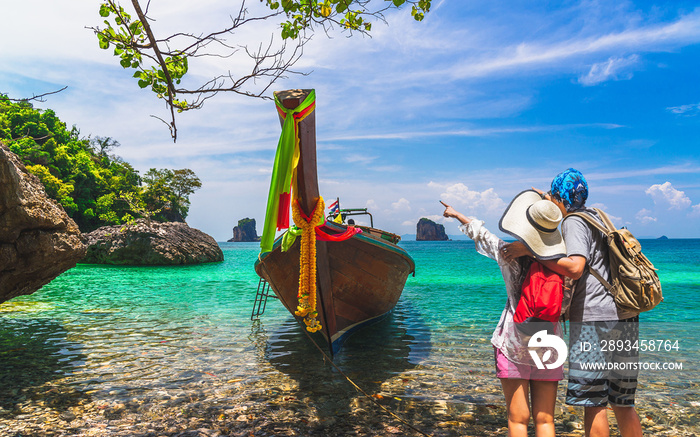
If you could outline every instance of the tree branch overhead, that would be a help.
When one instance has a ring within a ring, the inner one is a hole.
[[[375,10],[369,10],[370,0],[324,0],[316,3],[305,0],[261,0],[268,12],[250,15],[245,0],[241,1],[236,15],[232,15],[230,26],[201,35],[179,32],[159,37],[151,25],[153,19],[148,16],[150,1],[143,9],[141,0],[129,0],[135,16],[126,11],[116,0],[106,0],[100,7],[99,12],[106,27],[92,27],[102,49],[113,49],[123,68],[135,70],[133,76],[141,88],[149,88],[164,101],[169,112],[169,121],[155,116],[169,127],[173,141],[177,140],[176,113],[201,108],[205,101],[222,92],[232,93],[259,98],[271,98],[266,95],[272,85],[288,74],[306,74],[292,69],[303,54],[303,48],[318,25],[327,33],[336,26],[352,35],[353,33],[370,34],[372,19],[384,20],[383,11],[411,4],[411,13],[416,21],[421,21],[430,7],[431,0],[410,1],[402,0],[386,0]],[[269,43],[260,42],[254,51],[245,45],[228,43],[225,38],[233,37],[242,27],[273,19],[280,19],[280,43],[272,34]],[[213,57],[232,60],[231,67],[198,85],[181,84],[188,71],[190,59]],[[250,60],[246,67],[233,58],[236,53],[242,53]],[[241,71],[242,67],[249,72],[233,74],[232,70]]]

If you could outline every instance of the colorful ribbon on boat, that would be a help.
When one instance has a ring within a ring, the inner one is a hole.
[[[337,234],[331,234],[325,231],[331,229],[325,224],[328,223],[324,220],[320,225],[316,226],[315,231],[317,241],[322,241],[341,242],[349,239],[357,234],[362,233],[362,229],[350,225],[344,232]],[[289,229],[283,236],[281,244],[281,251],[286,253],[296,240],[298,236],[302,235],[302,230],[295,225],[292,225]]]
[[[291,247],[296,240],[298,236],[302,235],[302,230],[295,225],[292,225],[287,232],[285,232],[282,238],[281,247],[281,252],[287,252]]]
[[[313,332],[320,330],[322,327],[320,323],[317,319],[318,315],[317,309],[316,264],[316,237],[314,231],[318,222],[323,219],[324,203],[323,198],[319,197],[313,212],[308,218],[301,209],[298,200],[292,204],[292,215],[296,226],[302,230],[302,234],[300,254],[300,268],[298,298],[298,305],[295,315],[303,317],[308,331]]]
[[[268,198],[265,222],[261,239],[261,252],[268,252],[272,250],[276,230],[289,228],[289,213],[290,201],[293,194],[294,200],[298,197],[296,185],[296,171],[300,154],[298,124],[315,109],[315,91],[313,89],[298,107],[291,109],[285,108],[275,94],[275,101],[278,112],[284,120],[282,130],[275,157]]]
[[[322,241],[341,242],[353,237],[355,235],[362,232],[362,230],[353,226],[348,226],[346,230],[342,233],[338,234],[330,234],[324,231],[324,229],[329,229],[324,222],[323,224],[315,228],[316,236],[316,240]]]

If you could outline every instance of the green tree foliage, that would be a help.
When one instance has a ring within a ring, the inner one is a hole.
[[[365,0],[324,0],[320,1],[300,0],[265,0],[266,5],[273,11],[283,11],[287,19],[281,25],[281,36],[285,39],[296,39],[309,30],[313,31],[315,26],[321,26],[327,30],[329,26],[337,25],[344,30],[366,33],[371,32],[373,19],[383,19],[383,12],[393,8],[399,8],[407,4],[411,5],[411,15],[417,21],[422,21],[431,6],[431,0],[412,1],[408,0],[387,0],[383,2],[373,2]]]
[[[188,169],[173,170],[167,169],[158,170],[153,167],[143,175],[143,180],[147,185],[143,194],[146,203],[160,209],[156,217],[163,220],[176,221],[183,220],[187,217],[190,205],[189,196],[202,186],[201,181],[192,170]]]
[[[187,215],[189,207],[189,195],[201,186],[201,182],[191,170],[161,170],[151,169],[145,178],[148,185],[144,188],[138,172],[128,163],[109,152],[120,145],[117,141],[108,137],[81,138],[79,131],[75,126],[70,129],[60,120],[52,110],[39,110],[27,101],[14,102],[0,93],[0,139],[21,158],[27,169],[41,180],[49,196],[58,201],[75,221],[84,233],[103,225],[127,223],[135,216],[149,219],[153,216],[162,221],[173,220],[183,220]]]

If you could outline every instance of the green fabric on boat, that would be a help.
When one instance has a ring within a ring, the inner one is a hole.
[[[291,109],[285,109],[275,94],[275,100],[278,111],[285,114],[281,135],[279,140],[274,162],[267,205],[265,220],[261,241],[261,253],[272,251],[279,212],[279,201],[281,193],[290,193],[292,178],[300,155],[296,149],[297,136],[296,129],[297,122],[294,115],[304,110],[315,103],[315,91],[311,90],[309,94],[297,108]]]
[[[284,252],[288,251],[295,241],[297,237],[302,234],[302,230],[294,225],[284,234],[281,245],[281,251]]]

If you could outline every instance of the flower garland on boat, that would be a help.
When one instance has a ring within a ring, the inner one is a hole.
[[[300,270],[298,296],[297,316],[303,317],[308,331],[315,332],[321,329],[322,325],[317,319],[318,316],[316,294],[317,296],[316,277],[316,234],[315,229],[318,223],[323,223],[324,217],[324,202],[322,197],[319,197],[315,207],[310,217],[306,217],[297,201],[292,203],[292,214],[295,225],[302,230],[302,235],[300,253]]]

